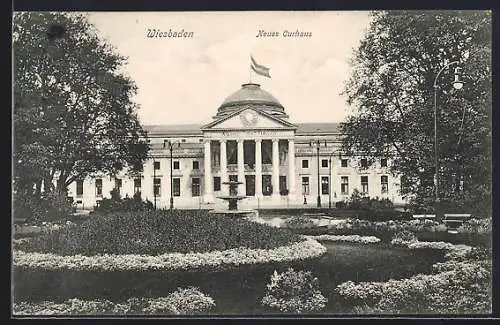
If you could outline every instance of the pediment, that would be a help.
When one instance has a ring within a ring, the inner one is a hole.
[[[244,108],[224,118],[215,121],[201,128],[204,129],[209,129],[213,130],[222,129],[285,129],[296,128],[296,126],[284,120],[251,108]]]

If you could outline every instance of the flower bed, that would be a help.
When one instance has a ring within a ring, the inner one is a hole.
[[[190,288],[181,288],[165,297],[153,298],[130,298],[126,301],[121,303],[114,303],[106,299],[96,300],[83,300],[76,298],[68,300],[62,303],[55,303],[50,301],[46,301],[38,303],[25,302],[13,303],[13,315],[117,315],[129,314],[136,315],[187,315],[208,313],[215,308],[215,301],[210,297],[201,292],[196,288],[192,287]]]
[[[490,313],[492,308],[491,285],[491,268],[474,261],[453,265],[447,264],[447,268],[436,269],[439,273],[428,275],[420,274],[407,279],[397,280],[390,280],[386,282],[361,282],[357,284],[351,281],[345,282],[337,287],[337,292],[354,306],[358,306],[353,310],[366,313],[381,313],[385,314],[400,313],[419,314],[428,313],[432,314],[437,313],[465,314],[476,313]]]
[[[135,271],[158,270],[181,270],[205,268],[215,268],[234,265],[267,263],[272,262],[286,262],[320,256],[326,252],[326,248],[316,241],[312,240],[304,240],[293,244],[272,249],[260,249],[240,248],[202,253],[168,253],[160,255],[148,255],[126,254],[120,255],[106,254],[90,256],[79,255],[69,256],[64,256],[48,253],[25,252],[20,250],[13,250],[13,266],[24,268],[33,268],[45,270],[62,270],[66,269],[73,270],[104,271],[129,270]]]
[[[243,247],[253,249],[271,249],[289,245],[300,240],[299,236],[285,229],[277,229],[269,226],[240,219],[234,219],[210,214],[206,211],[197,211],[175,210],[171,212],[141,212],[119,213],[107,215],[94,215],[81,224],[43,233],[29,241],[18,246],[24,251],[73,256],[80,254],[85,256],[108,254],[134,254],[161,255],[167,253],[201,253],[215,251],[222,251]]]
[[[325,234],[327,235],[309,236],[304,236],[307,238],[316,240],[321,241],[332,241],[351,242],[367,244],[376,243],[380,242],[380,239],[374,236],[370,236],[348,235],[329,235]]]
[[[426,249],[449,250],[445,257],[446,261],[433,264],[433,274],[419,274],[410,278],[399,280],[390,280],[386,282],[361,282],[356,284],[350,280],[336,287],[336,292],[353,306],[353,311],[360,313],[450,313],[455,314],[490,313],[492,307],[491,278],[491,255],[485,248],[476,248],[466,245],[456,245],[444,242],[421,242],[412,240],[405,243],[409,249]]]

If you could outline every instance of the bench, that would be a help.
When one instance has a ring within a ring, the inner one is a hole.
[[[463,224],[463,222],[471,218],[471,214],[444,214],[443,221],[443,222],[448,228],[448,232],[451,233],[457,233],[457,229]]]

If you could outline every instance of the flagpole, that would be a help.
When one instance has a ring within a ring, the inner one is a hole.
[[[250,65],[249,70],[249,83],[252,83],[252,69]]]

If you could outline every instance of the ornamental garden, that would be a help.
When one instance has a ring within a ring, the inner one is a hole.
[[[126,315],[178,317],[184,315],[276,315],[290,314],[311,315],[396,314],[485,314],[491,312],[491,224],[489,219],[472,218],[457,229],[457,233],[449,233],[446,225],[430,219],[413,219],[410,214],[400,213],[385,221],[383,215],[348,213],[340,209],[325,210],[320,214],[314,215],[292,210],[272,211],[261,210],[259,217],[237,218],[215,215],[203,210],[154,211],[146,205],[126,211],[115,205],[113,209],[95,212],[81,219],[65,218],[52,222],[15,226],[13,245],[13,314],[17,316],[50,315]]]

